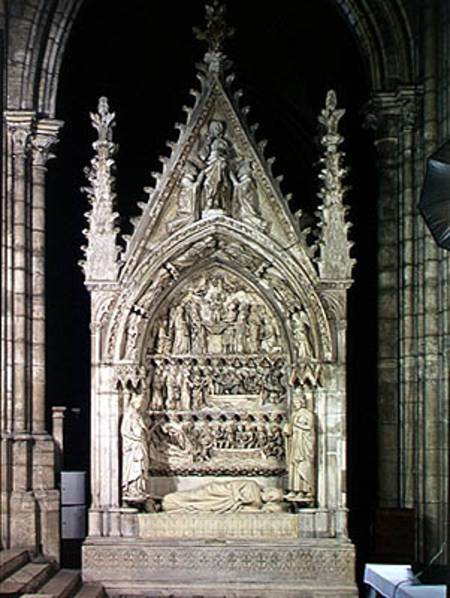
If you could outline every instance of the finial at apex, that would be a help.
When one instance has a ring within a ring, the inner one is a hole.
[[[206,23],[204,29],[196,28],[192,29],[198,40],[207,42],[208,46],[208,53],[222,54],[223,45],[227,38],[231,37],[234,33],[234,28],[230,27],[227,22],[225,17],[226,13],[226,5],[217,0],[213,0],[212,3],[205,4],[205,19]]]
[[[98,107],[98,112],[90,114],[93,127],[98,131],[99,138],[98,142],[112,141],[112,130],[115,125],[114,119],[116,114],[109,111],[109,106],[108,99],[103,96],[99,98]]]

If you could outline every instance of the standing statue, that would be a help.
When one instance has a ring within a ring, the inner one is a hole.
[[[132,312],[129,317],[126,335],[126,354],[129,356],[133,356],[137,349],[137,342],[139,335],[139,330],[141,318],[140,313]]]
[[[285,425],[284,430],[286,441],[286,456],[288,472],[288,488],[290,492],[287,498],[311,502],[315,496],[315,450],[316,440],[315,417],[314,412],[307,408],[305,398],[297,393],[293,400],[293,410],[290,422]]]
[[[271,317],[267,314],[263,314],[261,322],[261,350],[266,353],[269,353],[274,350],[278,349],[278,332],[277,327],[275,323]]]
[[[261,339],[261,322],[260,311],[261,309],[259,305],[255,304],[249,307],[248,328],[248,351],[251,353],[259,353],[260,349]]]
[[[304,309],[300,308],[291,314],[291,319],[292,329],[297,348],[297,357],[300,359],[313,357],[313,349],[309,337],[310,322]]]
[[[248,329],[249,307],[247,304],[241,303],[238,309],[238,313],[236,322],[235,345],[237,353],[247,353],[247,346],[248,342],[247,339]]]
[[[226,305],[225,310],[225,321],[227,324],[226,330],[225,328],[222,341],[223,345],[223,352],[228,353],[232,353],[236,352],[236,344],[235,339],[236,335],[235,324],[237,316],[238,303],[233,300]]]
[[[167,330],[168,326],[167,316],[164,315],[160,316],[155,324],[155,353],[165,354],[170,352],[170,337]]]
[[[197,179],[199,172],[198,168],[194,163],[187,161],[185,165],[181,181],[181,189],[178,197],[177,206],[177,217],[184,217],[194,215],[197,209],[197,194],[198,184]]]
[[[186,320],[185,307],[181,304],[172,309],[169,328],[170,334],[173,340],[172,351],[173,354],[185,354],[190,352],[190,337],[188,324]]]
[[[122,486],[123,496],[125,500],[129,499],[135,501],[146,498],[147,494],[149,462],[147,430],[143,414],[142,395],[137,395],[130,392],[126,391],[124,398],[124,410],[121,428],[123,462],[122,473]]]
[[[180,403],[180,408],[187,411],[191,409],[192,397],[192,389],[193,385],[190,379],[190,372],[189,368],[180,366],[179,369]]]
[[[236,176],[232,175],[232,179],[235,186],[235,204],[234,208],[235,216],[239,216],[243,219],[248,221],[253,224],[260,227],[263,225],[261,217],[257,188],[255,180],[253,176],[252,165],[251,161],[247,160],[243,160],[240,164],[237,170]]]
[[[202,209],[206,210],[215,209],[230,211],[232,193],[233,191],[230,175],[229,161],[231,154],[231,148],[229,142],[224,138],[225,126],[223,122],[214,120],[210,122],[207,136],[204,147],[200,153],[200,157],[206,162],[206,166],[203,172]]]

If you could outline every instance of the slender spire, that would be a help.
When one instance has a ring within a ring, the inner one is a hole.
[[[117,146],[113,141],[113,128],[115,124],[115,114],[109,111],[108,101],[106,97],[100,97],[98,105],[98,112],[90,114],[92,125],[97,131],[98,139],[92,144],[95,154],[90,167],[85,168],[85,173],[90,185],[81,189],[87,194],[91,207],[90,211],[86,213],[88,228],[83,232],[87,240],[87,246],[83,248],[85,255],[85,259],[81,264],[85,274],[87,283],[98,282],[112,282],[116,280],[118,271],[120,247],[116,244],[118,229],[116,225],[118,214],[114,209],[116,195],[114,190],[115,178],[113,174],[115,167],[114,156],[117,150]]]
[[[198,40],[206,42],[208,47],[204,60],[208,66],[210,71],[218,73],[226,63],[226,56],[223,51],[223,47],[226,40],[234,34],[234,28],[230,27],[226,20],[226,6],[217,0],[213,0],[213,3],[205,5],[205,25],[204,29],[194,28],[194,34]]]
[[[319,223],[320,231],[319,238],[320,256],[318,260],[319,270],[321,278],[325,280],[347,280],[351,278],[351,272],[355,260],[350,257],[350,250],[353,244],[348,238],[348,231],[351,225],[347,220],[348,207],[343,203],[344,196],[347,189],[343,182],[348,170],[343,165],[344,154],[340,149],[343,139],[338,130],[340,120],[346,112],[342,109],[337,109],[337,100],[335,91],[331,90],[327,93],[325,106],[318,118],[322,129],[321,144],[325,150],[321,161],[322,167],[319,177],[322,182],[318,195],[322,202],[319,211],[320,218]]]

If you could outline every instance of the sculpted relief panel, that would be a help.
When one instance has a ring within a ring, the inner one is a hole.
[[[236,274],[216,265],[183,280],[161,304],[148,327],[144,367],[129,367],[127,375],[120,376],[124,413],[122,421],[123,493],[126,501],[135,504],[150,496],[147,491],[149,476],[287,476],[287,501],[313,503],[315,494],[315,441],[316,427],[312,397],[306,404],[299,386],[316,384],[318,368],[315,358],[308,316],[301,306],[289,311],[285,323],[295,344],[294,358],[297,363],[310,364],[305,370],[293,366],[284,328],[273,309],[260,294]],[[136,348],[136,338],[144,334],[143,326],[147,324],[139,313],[131,313],[128,323],[126,342]],[[154,510],[154,496],[150,501]]]
[[[271,475],[284,470],[284,442],[282,430],[285,416],[287,389],[287,349],[274,314],[262,298],[237,276],[217,266],[190,279],[159,311],[152,326],[147,357],[149,376],[148,411],[149,422],[150,472],[155,474],[224,475],[244,474],[255,475]]]

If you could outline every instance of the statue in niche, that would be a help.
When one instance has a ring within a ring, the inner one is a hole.
[[[232,179],[235,187],[235,195],[234,195],[236,210],[235,208],[236,215],[260,227],[263,225],[261,217],[257,187],[253,174],[252,163],[248,160],[243,160],[239,165],[237,171],[236,176],[232,175]]]
[[[201,159],[205,161],[206,165],[200,177],[203,179],[202,200],[202,206],[203,210],[223,210],[229,213],[230,209],[233,190],[230,174],[229,162],[231,155],[231,146],[224,136],[225,132],[225,124],[220,121],[212,120],[209,125],[208,133],[205,140],[204,146],[199,153]]]
[[[293,334],[296,342],[297,354],[298,359],[310,358],[314,356],[314,352],[312,346],[309,336],[310,324],[309,320],[304,309],[300,308],[291,313],[291,321]]]
[[[177,216],[184,217],[194,215],[197,207],[197,195],[199,183],[198,182],[199,169],[193,162],[187,161],[184,167],[183,174],[181,180],[181,189],[178,197],[177,206]]]
[[[180,304],[171,310],[169,329],[170,336],[173,340],[172,349],[172,353],[177,354],[185,354],[190,352],[190,334],[188,324],[186,318],[185,309],[184,305]]]
[[[124,412],[121,427],[122,450],[123,458],[122,481],[122,487],[124,499],[137,500],[146,497],[148,489],[148,480],[149,460],[147,430],[147,426],[143,414],[143,397],[128,391],[124,391]]]
[[[293,400],[293,409],[290,422],[285,425],[284,432],[286,439],[286,457],[288,469],[288,488],[290,492],[287,498],[302,501],[310,501],[314,499],[315,493],[315,454],[316,438],[315,415],[307,406],[305,397],[297,390]]]
[[[248,512],[280,512],[284,511],[283,498],[283,491],[278,488],[263,488],[256,482],[252,480],[233,480],[222,482],[212,482],[195,489],[170,493],[162,498],[162,510],[169,512],[202,512],[225,513]]]

